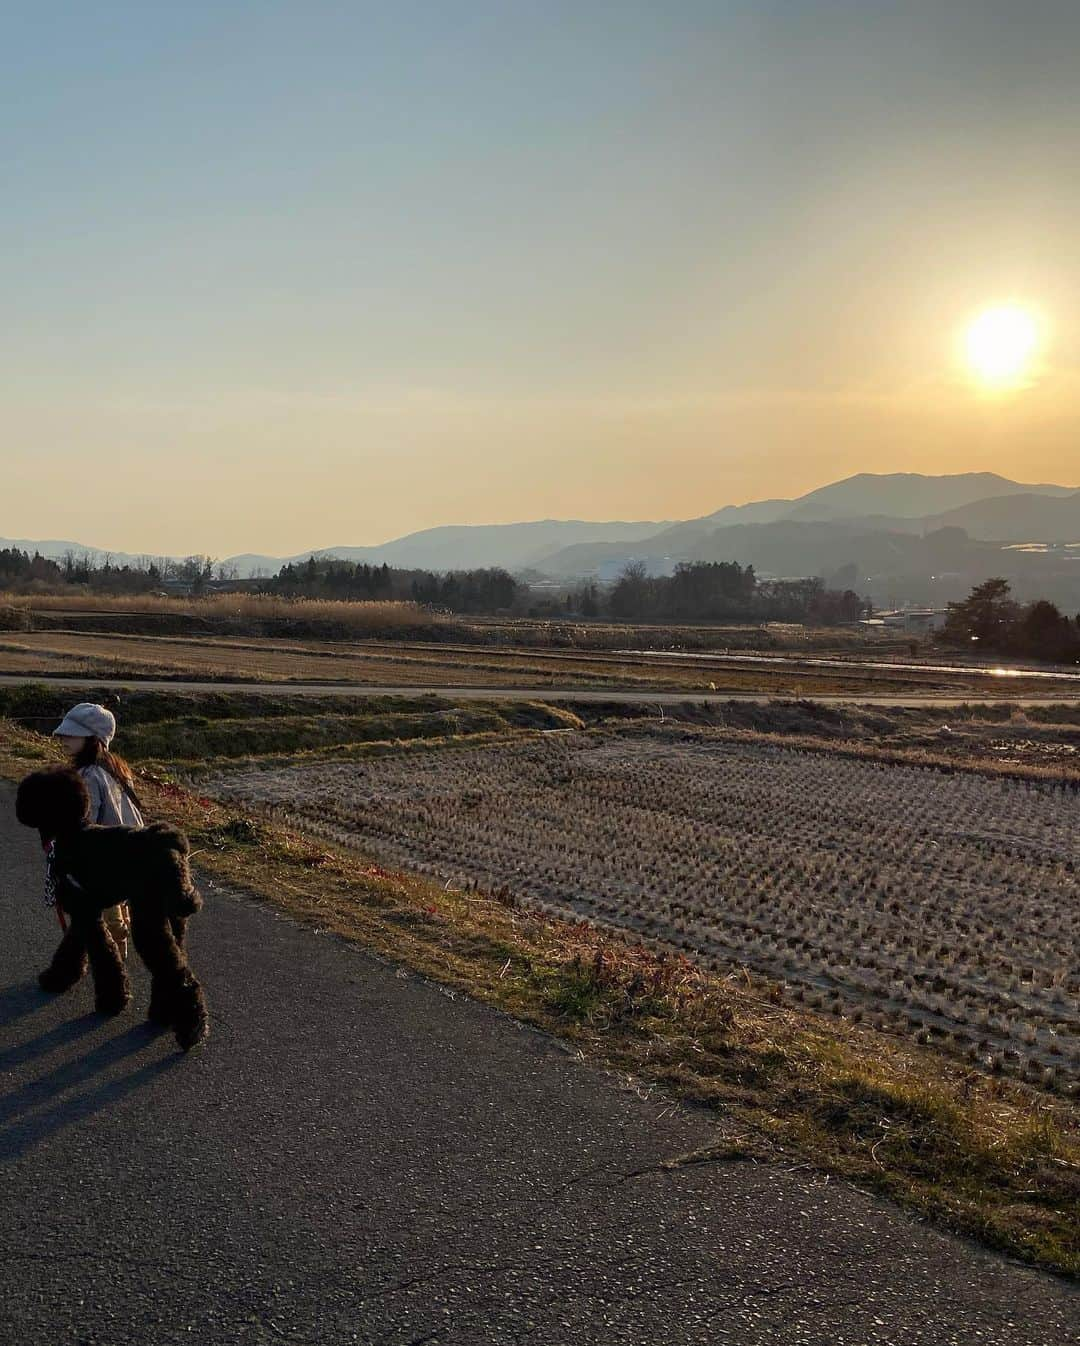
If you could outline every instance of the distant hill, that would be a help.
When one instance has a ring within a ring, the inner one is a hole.
[[[982,500],[925,520],[927,527],[956,526],[963,528],[974,537],[993,539],[1005,542],[1080,542],[1080,490],[1069,495],[1025,494]]]
[[[607,542],[579,544],[547,556],[539,567],[555,575],[566,576],[613,568],[622,560],[708,559],[747,539],[746,528],[799,523],[848,523],[865,534],[878,533],[923,535],[948,527],[962,528],[975,539],[991,541],[1080,541],[1080,492],[1074,487],[1024,485],[988,472],[936,477],[919,474],[858,475],[790,501],[773,500],[723,510],[669,528],[628,548]],[[765,568],[774,572],[794,567],[806,573],[818,573],[817,547],[807,549],[801,565],[787,545],[773,557],[766,557]],[[776,530],[770,535],[775,541],[788,535]]]
[[[655,522],[601,522],[545,520],[541,521],[498,525],[445,526],[419,531],[378,546],[325,548],[315,552],[315,556],[332,556],[357,562],[434,570],[463,569],[499,566],[514,570],[532,567],[552,552],[583,541],[599,540],[626,543],[652,536],[669,525]],[[293,560],[306,559],[310,553],[304,553]]]
[[[624,544],[655,535],[671,525],[664,521],[618,522],[591,522],[579,520],[548,520],[500,525],[445,526],[419,531],[383,544],[355,547],[347,546],[318,548],[287,556],[247,553],[224,558],[223,564],[236,567],[241,576],[276,573],[284,563],[305,561],[309,556],[341,558],[355,562],[439,571],[500,566],[513,570],[529,569],[549,553],[590,539]],[[101,556],[108,554],[119,565],[144,559],[138,556],[71,541],[0,538],[0,548],[11,547],[59,560],[67,554]]]
[[[49,539],[41,540],[0,537],[0,549],[13,549],[26,552],[32,555],[36,552],[49,559],[60,560],[70,553],[76,556],[91,555],[97,557],[108,555],[114,564],[122,566],[126,564],[141,564],[146,558],[146,553],[135,554],[116,551],[102,547],[97,547],[73,541]]]
[[[661,522],[601,522],[546,520],[502,525],[451,525],[422,530],[379,545],[325,547],[284,557],[244,554],[228,558],[226,564],[235,565],[242,575],[275,573],[283,564],[303,562],[313,555],[318,558],[332,557],[357,563],[439,571],[500,566],[512,570],[532,569],[543,557],[586,540],[604,539],[620,545],[655,535],[669,525]]]
[[[1075,487],[1022,484],[989,472],[946,475],[861,473],[793,499],[772,499],[725,507],[686,522],[592,522],[577,520],[548,520],[497,525],[445,526],[422,530],[380,545],[325,547],[285,557],[250,553],[225,558],[243,576],[274,573],[286,562],[301,562],[311,555],[434,571],[499,566],[515,571],[534,570],[565,579],[601,572],[611,574],[633,557],[660,567],[682,559],[736,559],[772,573],[820,573],[832,565],[854,536],[864,539],[858,551],[875,570],[889,553],[918,570],[934,564],[926,536],[944,530],[961,530],[971,540],[993,542],[1080,542],[1080,491]],[[66,552],[103,554],[105,550],[72,541],[0,540],[0,544],[61,559]],[[119,564],[140,559],[127,553],[110,553]],[[807,524],[830,525],[813,529],[797,528]]]
[[[697,522],[715,527],[742,524],[770,523],[786,516],[793,503],[791,499],[771,499],[738,506],[725,506]]]
[[[883,474],[863,473],[813,491],[800,498],[780,517],[818,521],[874,515],[914,518],[937,515],[981,501],[1025,493],[1052,497],[1070,495],[1076,488],[1051,485],[1024,485],[992,473],[968,473],[940,476],[911,473]]]

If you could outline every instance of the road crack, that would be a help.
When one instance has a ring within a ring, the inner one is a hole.
[[[429,1284],[455,1273],[471,1273],[475,1275],[489,1276],[536,1269],[537,1267],[527,1268],[518,1263],[482,1265],[457,1263],[440,1266],[430,1271],[358,1296],[359,1300],[365,1301],[401,1293],[415,1286]]]

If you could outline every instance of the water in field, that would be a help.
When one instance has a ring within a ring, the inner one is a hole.
[[[899,672],[992,677],[997,678],[1023,678],[1080,682],[1080,672],[1061,671],[1012,666],[996,666],[992,667],[880,661],[745,653],[718,653],[646,650],[619,650],[614,653],[646,658],[681,659],[692,661],[746,663],[761,665],[791,666],[840,669],[851,672],[867,669]]]

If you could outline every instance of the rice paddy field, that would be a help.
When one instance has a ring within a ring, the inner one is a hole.
[[[0,675],[24,677],[76,676],[91,679],[125,678],[209,682],[319,683],[385,687],[655,690],[805,697],[879,695],[922,697],[969,695],[974,698],[1077,697],[1080,686],[1075,679],[1056,682],[1041,673],[1004,679],[978,669],[943,672],[927,667],[862,663],[854,658],[829,665],[796,659],[741,659],[729,653],[697,654],[664,650],[574,650],[393,639],[331,640],[187,634],[167,635],[74,629],[0,631]]]
[[[456,747],[362,760],[216,767],[201,788],[376,857],[454,885],[509,893],[538,911],[581,918],[625,931],[629,938],[673,944],[720,968],[744,965],[776,979],[787,999],[942,1047],[982,1070],[1008,1072],[1043,1088],[1075,1096],[1080,1086],[1080,839],[1075,788],[1066,783],[945,772],[931,767],[853,759],[781,743],[739,741],[717,730],[640,723],[602,732],[564,731],[512,743]]]
[[[857,669],[804,676],[788,668],[743,670],[592,652],[576,655],[560,652],[401,642],[331,642],[199,637],[170,637],[72,631],[12,633],[0,638],[0,673],[25,675],[130,676],[277,682],[331,682],[356,685],[381,685],[542,688],[558,685],[669,690],[798,691],[856,692],[865,688],[868,676]],[[941,690],[930,680],[928,690]]]
[[[233,679],[272,682],[331,682],[345,685],[500,686],[545,687],[557,681],[584,686],[650,686],[679,689],[706,686],[701,671],[692,668],[637,667],[637,661],[606,656],[571,656],[541,652],[396,642],[336,642],[198,637],[158,637],[88,632],[31,632],[0,638],[0,672],[102,676],[114,671],[150,677]]]

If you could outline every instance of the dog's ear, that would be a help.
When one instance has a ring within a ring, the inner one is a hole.
[[[19,822],[29,827],[40,828],[47,823],[53,810],[51,806],[51,798],[54,790],[53,781],[56,770],[38,770],[25,777],[18,787],[16,798],[16,816]]]
[[[18,786],[15,804],[16,818],[20,824],[37,829],[42,811],[41,800],[40,778],[45,773],[35,772],[24,778]]]

